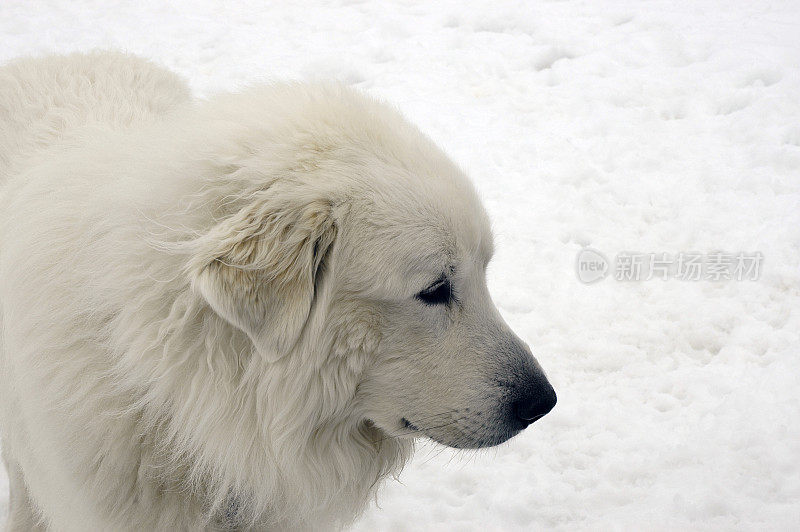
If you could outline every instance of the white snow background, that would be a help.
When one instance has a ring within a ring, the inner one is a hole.
[[[185,75],[200,96],[268,78],[337,78],[396,104],[471,174],[493,220],[498,249],[489,271],[490,290],[507,321],[533,349],[559,394],[557,409],[508,444],[481,452],[457,452],[424,443],[398,482],[390,481],[355,530],[684,530],[791,530],[800,527],[800,92],[800,3],[788,1],[677,1],[441,2],[431,3],[347,1],[334,4],[141,0],[127,3],[96,0],[53,2],[0,0],[0,62],[22,55],[116,47],[150,57]],[[604,281],[585,286],[575,276],[576,253],[586,245],[612,256],[619,252],[762,252],[764,259],[760,281]],[[6,518],[6,479],[0,480],[0,523]]]

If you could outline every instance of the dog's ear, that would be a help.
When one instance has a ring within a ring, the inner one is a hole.
[[[330,202],[291,194],[286,195],[262,193],[252,202],[202,236],[190,268],[193,286],[204,298],[216,313],[247,334],[258,351],[269,360],[276,360],[288,352],[299,338],[312,306],[318,277],[324,269],[323,261],[334,243],[337,231]]]

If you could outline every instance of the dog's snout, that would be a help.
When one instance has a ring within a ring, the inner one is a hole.
[[[544,387],[538,389],[513,402],[512,405],[512,412],[516,420],[522,424],[522,428],[526,427],[547,414],[553,409],[557,401],[557,397],[553,388],[549,384]]]
[[[525,342],[509,331],[503,344],[503,351],[509,359],[507,374],[514,375],[514,379],[502,379],[507,391],[505,397],[506,419],[511,428],[518,430],[524,429],[537,420],[545,416],[555,407],[557,400],[556,392],[549,382],[543,370]]]

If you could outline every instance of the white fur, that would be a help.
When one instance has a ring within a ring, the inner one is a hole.
[[[0,430],[12,491],[9,528],[51,527],[56,530],[194,530],[204,528],[309,528],[342,526],[358,516],[383,478],[399,471],[411,452],[411,437],[425,435],[455,446],[492,445],[516,433],[490,421],[507,394],[489,378],[513,363],[536,369],[527,349],[506,329],[485,291],[484,266],[491,253],[491,235],[480,203],[463,175],[419,132],[388,107],[338,85],[275,84],[193,103],[181,79],[145,61],[113,52],[20,60],[0,69],[0,297],[3,325],[0,354]],[[457,273],[461,310],[444,310],[420,304],[413,296],[445,268]],[[402,419],[420,420],[409,431]]]

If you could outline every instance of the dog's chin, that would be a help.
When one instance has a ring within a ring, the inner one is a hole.
[[[426,437],[439,444],[456,449],[478,449],[491,447],[499,445],[507,441],[521,432],[523,430],[509,427],[498,427],[494,430],[488,431],[477,429],[472,430],[468,428],[458,429],[451,428],[445,431],[437,430],[437,428],[427,429],[420,429],[406,418],[402,418],[399,423],[401,430],[397,437],[404,438],[413,438]]]
[[[463,434],[452,437],[450,436],[442,438],[435,435],[426,435],[427,437],[440,444],[457,449],[479,449],[493,447],[504,443],[522,431],[520,430],[509,430],[485,435],[471,434]]]

